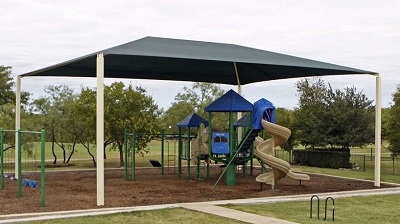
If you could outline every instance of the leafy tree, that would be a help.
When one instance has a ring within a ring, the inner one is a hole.
[[[291,130],[291,135],[287,141],[287,142],[282,145],[281,148],[287,151],[291,151],[297,144],[295,140],[296,138],[296,130],[294,127],[294,112],[291,110],[283,108],[277,108],[276,111],[276,115],[277,119],[276,123]]]
[[[372,143],[374,138],[373,132],[374,117],[372,103],[362,92],[357,92],[356,87],[348,87],[343,90],[334,89],[328,84],[327,86],[320,78],[315,78],[311,80],[305,79],[300,81],[296,85],[299,96],[299,107],[295,112],[295,126],[298,131],[298,137],[301,143],[312,148],[317,147],[324,147],[329,144],[332,149],[338,146],[342,149],[348,151],[350,147],[357,146],[361,147],[368,143]]]
[[[179,122],[184,118],[190,114],[195,112],[195,109],[192,104],[191,104],[187,102],[182,101],[178,102],[173,102],[170,108],[164,113],[162,121],[162,127],[163,129],[168,128],[168,130],[171,125],[171,129],[167,131],[173,133],[178,133],[178,129],[176,125]]]
[[[390,145],[389,144],[389,149],[394,157],[398,156],[400,152],[400,121],[399,117],[400,111],[400,84],[398,84],[395,93],[393,93],[393,104],[390,108],[388,114],[388,118],[386,134],[387,140],[389,141]]]
[[[126,128],[130,130],[135,129],[136,132],[144,134],[155,133],[158,131],[158,127],[157,118],[160,112],[157,106],[151,96],[148,96],[146,90],[140,87],[134,87],[130,84],[127,88],[122,82],[117,82],[105,87],[105,130],[108,137],[112,142],[112,148],[118,148],[120,155],[120,165],[123,166],[124,161],[123,156],[124,133]],[[138,149],[138,153],[146,152],[146,148],[151,139],[151,136],[142,135],[137,138],[136,145]]]
[[[12,71],[10,66],[4,66],[0,65],[0,105],[11,104],[15,104],[15,100],[16,98],[14,90],[15,84],[11,75]],[[30,94],[27,92],[23,91],[21,94],[21,102],[22,106],[27,106]]]
[[[77,140],[74,135],[71,135],[70,130],[74,125],[74,117],[71,111],[72,104],[77,95],[67,86],[57,85],[59,86],[49,86],[45,87],[45,92],[47,96],[36,99],[33,103],[34,112],[41,114],[41,120],[43,127],[47,132],[48,140],[52,142],[52,152],[54,159],[54,165],[57,161],[57,157],[55,153],[55,145],[57,145],[61,148],[63,155],[63,162],[64,164],[68,163],[74,151]],[[67,151],[70,151],[69,155],[67,160]]]
[[[131,84],[127,86],[121,82],[115,82],[109,86],[105,86],[105,127],[104,134],[105,138],[104,147],[110,146],[111,150],[118,149],[120,156],[120,165],[123,166],[123,155],[124,133],[126,129],[129,130],[135,129],[136,133],[147,134],[155,133],[159,130],[157,118],[160,112],[152,97],[147,95],[146,90],[140,87],[133,87]],[[96,92],[92,89],[86,88],[82,90],[78,100],[76,101],[74,110],[79,123],[77,127],[78,130],[86,130],[80,135],[80,142],[90,151],[90,145],[95,143],[96,135],[96,106],[95,108]],[[136,138],[137,153],[143,154],[147,152],[146,148],[151,139],[150,135],[141,135]]]
[[[387,140],[387,134],[389,130],[389,122],[391,117],[390,112],[391,108],[382,108],[381,110],[381,114],[382,130],[381,137],[382,135],[382,140]]]
[[[220,97],[226,92],[221,89],[219,85],[209,83],[195,82],[190,89],[189,87],[183,87],[183,92],[176,94],[175,101],[172,105],[167,111],[165,118],[168,114],[173,115],[174,120],[170,120],[170,122],[175,124],[190,114],[194,112],[196,113],[205,119],[208,119],[208,115],[204,110],[206,106],[213,102]],[[214,128],[222,129],[227,126],[228,121],[228,117],[223,113],[219,113],[212,117],[214,118],[212,122]],[[182,110],[185,107],[188,111]],[[167,118],[168,120],[171,118]]]
[[[320,79],[313,78],[315,79],[304,79],[296,83],[297,90],[299,99],[299,107],[295,110],[294,114],[295,120],[295,126],[294,126],[297,131],[298,138],[303,145],[307,147],[308,146],[312,148],[319,146],[325,146],[326,144],[323,128],[324,122],[323,118],[325,115],[326,108],[324,104],[324,97],[327,90],[327,87],[324,82]]]

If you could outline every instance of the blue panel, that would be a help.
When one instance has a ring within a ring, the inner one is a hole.
[[[216,132],[212,133],[212,154],[229,154],[230,150],[229,149],[229,133],[227,132]]]

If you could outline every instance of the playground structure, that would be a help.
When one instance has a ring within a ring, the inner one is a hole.
[[[4,190],[5,177],[8,177],[12,180],[17,180],[17,197],[22,197],[22,186],[28,186],[32,188],[36,188],[38,184],[38,181],[27,179],[23,179],[23,177],[36,172],[37,162],[40,161],[40,201],[41,207],[45,207],[45,138],[46,134],[44,130],[37,132],[33,131],[7,130],[0,129],[0,190]],[[16,133],[18,140],[16,147],[14,146],[7,145],[5,140],[5,136],[9,137]],[[40,146],[40,151],[36,150],[37,146]],[[24,162],[22,162],[22,158],[24,158]],[[4,173],[6,169],[8,173]],[[13,172],[15,176],[11,176]],[[40,136],[39,141],[37,136]],[[4,152],[6,146],[7,150]]]
[[[176,154],[176,145],[171,154],[169,145],[168,138],[178,139],[178,175],[181,179],[183,166],[183,161],[186,161],[186,178],[191,179],[191,164],[195,164],[195,180],[202,180],[209,177],[210,163],[211,159],[217,163],[222,163],[221,167],[225,168],[214,185],[214,188],[226,173],[226,185],[231,186],[236,184],[236,169],[239,165],[243,171],[243,175],[247,174],[246,170],[249,162],[251,163],[251,174],[253,165],[253,158],[258,159],[262,168],[265,173],[260,174],[255,181],[271,185],[274,190],[275,182],[284,177],[288,176],[299,181],[311,179],[308,175],[304,174],[295,173],[291,171],[291,167],[289,163],[276,157],[274,148],[285,143],[290,136],[291,131],[284,127],[274,124],[276,119],[275,108],[272,103],[267,100],[262,99],[252,104],[234,91],[230,90],[205,108],[208,113],[208,121],[196,114],[191,114],[178,123],[179,135],[165,135],[163,131],[159,134],[151,135],[152,138],[156,137],[161,139],[161,164],[157,161],[149,161],[155,166],[161,167],[161,173],[164,174],[165,161],[164,163],[165,142],[168,144],[167,149],[167,164],[169,169],[171,160],[175,168]],[[141,135],[132,131],[132,133],[125,132],[125,179],[129,179],[135,180],[135,151],[136,137]],[[221,127],[213,129],[213,114],[222,112],[229,115],[228,122],[229,128],[221,130]],[[264,141],[259,135],[264,129],[273,136]],[[235,121],[236,112],[243,112],[245,115]],[[193,128],[197,128],[197,137],[193,133]],[[129,165],[131,174],[130,179],[128,169]]]
[[[157,140],[161,142],[160,153],[160,161],[155,159],[150,159],[149,161],[152,166],[161,168],[161,174],[164,175],[166,168],[171,174],[171,170],[174,173],[176,169],[177,155],[177,143],[179,139],[184,138],[179,134],[165,134],[164,129],[160,133],[154,134],[148,134],[138,133],[133,130],[130,132],[125,129],[124,138],[124,178],[128,180],[136,180],[136,157],[137,141],[141,138],[146,138],[148,141],[153,140]],[[169,142],[174,141],[173,148]],[[167,162],[165,164],[165,153]]]
[[[283,160],[279,159],[274,156],[274,148],[285,143],[291,134],[290,130],[281,126],[270,123],[275,121],[275,108],[272,103],[264,99],[257,101],[254,105],[232,90],[231,90],[205,108],[209,115],[209,119],[210,123],[207,129],[204,129],[199,136],[201,136],[202,145],[209,150],[209,158],[215,161],[223,163],[226,168],[217,181],[214,186],[215,187],[226,172],[226,185],[230,186],[235,185],[236,166],[241,165],[245,170],[248,161],[252,161],[254,156],[258,158],[262,166],[267,165],[270,171],[260,175],[256,179],[256,181],[269,184],[273,190],[276,181],[286,176],[299,180],[309,180],[309,175],[295,173],[290,170],[290,164]],[[213,131],[212,126],[212,112],[220,112],[229,113],[229,132],[223,132]],[[265,128],[273,137],[264,141],[257,135]],[[234,112],[243,112],[246,114],[234,123]]]
[[[285,143],[290,136],[291,132],[289,129],[272,123],[265,120],[261,120],[263,128],[269,132],[272,136],[271,138],[264,141],[261,137],[257,137],[255,141],[255,156],[267,164],[271,169],[271,171],[266,173],[260,174],[256,179],[256,181],[268,184],[270,184],[272,189],[273,189],[276,181],[286,176],[286,175],[294,179],[302,181],[303,180],[310,180],[309,176],[305,174],[295,173],[291,171],[291,167],[289,163],[285,161],[275,157],[274,152],[274,148]]]

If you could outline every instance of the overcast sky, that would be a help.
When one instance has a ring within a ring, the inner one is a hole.
[[[279,1],[273,0],[251,1],[195,1],[179,0],[165,1],[143,0],[109,0],[105,1],[77,0],[64,1],[52,0],[0,0],[0,65],[12,66],[14,76],[38,69],[147,36],[174,38],[236,44],[372,71],[382,74],[382,106],[386,107],[390,105],[392,95],[400,81],[400,1],[378,0],[358,0]],[[297,104],[295,84],[300,79],[287,79],[246,85],[243,89],[244,95],[251,103],[264,97],[279,107],[294,108]],[[192,83],[138,80],[130,80],[133,84],[143,86],[161,107],[168,108],[176,95],[185,86],[190,87]],[[78,91],[81,86],[95,87],[95,78],[31,78],[22,79],[22,89],[34,93],[33,97],[44,96],[43,88],[48,85],[65,84]],[[353,86],[367,94],[370,99],[375,99],[375,77],[366,75],[357,76],[340,76],[322,77],[335,88],[341,88]],[[227,90],[237,87],[222,85]],[[110,83],[116,80],[107,80]]]

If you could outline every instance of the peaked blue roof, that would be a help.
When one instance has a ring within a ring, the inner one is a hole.
[[[253,104],[248,101],[237,93],[231,89],[226,93],[218,99],[216,100],[204,109],[208,112],[241,112],[252,111],[253,109]]]
[[[206,127],[207,125],[208,127],[208,121],[207,121],[203,118],[195,113],[192,113],[181,121],[177,123],[177,127],[199,127],[201,123],[204,123]]]

